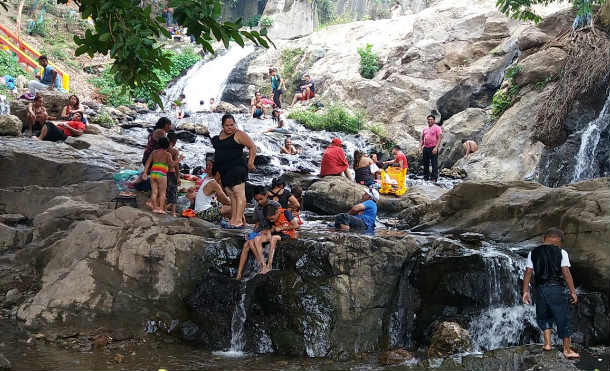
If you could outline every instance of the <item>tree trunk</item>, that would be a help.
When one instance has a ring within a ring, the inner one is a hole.
[[[20,0],[19,7],[18,5],[18,10],[16,22],[16,34],[20,44],[21,23],[21,21],[22,13],[25,1],[26,0]],[[18,46],[21,47],[21,45]]]

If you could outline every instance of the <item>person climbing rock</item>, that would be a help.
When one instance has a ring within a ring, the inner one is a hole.
[[[338,214],[335,218],[335,229],[343,231],[350,231],[364,232],[368,234],[374,233],[376,216],[377,214],[377,202],[379,199],[379,193],[374,189],[368,188],[362,195],[361,203],[354,206],[346,213]]]
[[[562,248],[565,238],[564,234],[560,229],[552,228],[543,235],[543,244],[533,249],[528,255],[525,273],[523,279],[523,295],[522,299],[524,304],[531,304],[531,298],[529,288],[533,272],[534,276],[534,296],[536,308],[536,318],[538,325],[543,332],[544,343],[543,348],[546,352],[552,350],[551,336],[554,322],[556,324],[558,337],[563,339],[563,353],[566,358],[571,359],[579,358],[579,354],[571,350],[571,330],[569,324],[569,315],[570,311],[568,298],[565,289],[566,283],[569,290],[571,303],[576,304],[578,299],[570,269],[570,263],[568,253]]]
[[[469,154],[474,153],[478,151],[478,147],[477,143],[473,140],[462,139],[462,143],[465,151],[465,155],[464,156],[465,158],[469,156]]]
[[[442,130],[435,122],[435,117],[432,115],[427,115],[428,127],[423,128],[420,143],[419,152],[423,154],[424,177],[425,181],[430,180],[437,182],[438,178],[438,147],[442,140]],[[432,171],[430,174],[430,165],[432,167]]]
[[[322,155],[320,177],[331,176],[336,176],[345,175],[348,179],[350,177],[347,171],[349,166],[344,152],[342,148],[342,141],[338,138],[333,138],[330,144]]]

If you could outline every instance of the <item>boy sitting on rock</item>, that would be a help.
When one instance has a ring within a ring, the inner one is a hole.
[[[268,261],[264,269],[264,273],[269,272],[272,268],[274,253],[278,240],[296,239],[298,235],[297,230],[299,227],[298,219],[294,217],[291,211],[282,208],[275,205],[270,204],[264,207],[264,215],[271,224],[271,229],[269,232],[263,233],[255,239],[255,245],[262,249],[262,240],[269,240],[270,243]]]

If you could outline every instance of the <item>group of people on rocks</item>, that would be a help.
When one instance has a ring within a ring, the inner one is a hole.
[[[81,136],[86,131],[87,120],[84,113],[84,109],[76,95],[71,95],[68,100],[68,104],[63,107],[59,118],[55,117],[49,115],[44,105],[44,98],[41,94],[37,93],[32,102],[27,105],[26,120],[23,130],[30,137],[40,140],[51,141],[55,142],[59,141],[63,141],[69,137],[74,137]],[[54,123],[48,120],[57,120],[62,121],[58,123]]]

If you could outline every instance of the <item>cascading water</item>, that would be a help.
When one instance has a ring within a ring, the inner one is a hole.
[[[525,268],[525,259],[517,256],[506,254],[491,246],[487,246],[482,252],[489,271],[489,307],[485,309],[478,315],[471,320],[469,331],[471,335],[474,351],[485,351],[513,345],[517,345],[527,341],[527,329],[535,328],[535,306],[521,304],[520,278]]]
[[[186,109],[192,112],[204,109],[209,109],[209,99],[214,98],[218,103],[225,86],[229,75],[233,69],[241,60],[254,51],[254,46],[247,46],[243,48],[235,46],[228,49],[225,54],[219,55],[212,59],[204,59],[198,62],[182,77],[172,85],[166,89],[163,101],[164,107],[168,108],[172,102],[177,100],[180,94],[186,95]],[[203,108],[200,104],[200,100],[204,102]]]
[[[589,179],[599,176],[599,170],[595,159],[598,146],[602,132],[607,129],[610,122],[610,95],[609,95],[602,110],[599,115],[595,120],[591,121],[581,135],[581,144],[576,158],[576,162],[573,173],[572,182],[577,182],[582,180]]]

